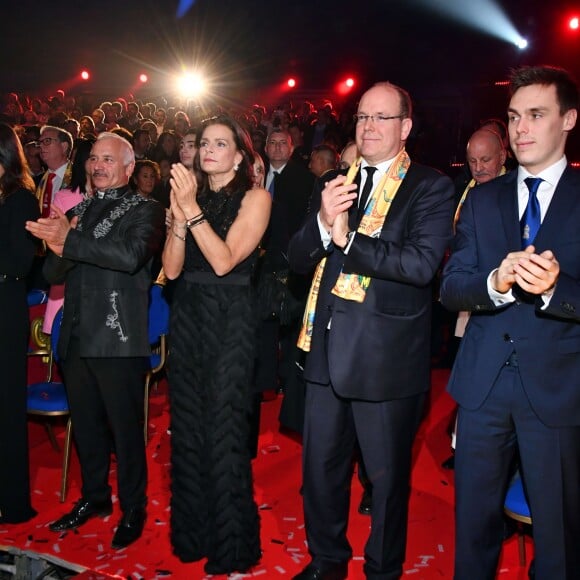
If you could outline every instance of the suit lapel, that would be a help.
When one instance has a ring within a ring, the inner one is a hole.
[[[557,240],[562,238],[562,230],[566,228],[567,222],[571,219],[577,219],[577,211],[573,208],[578,202],[580,187],[580,175],[573,170],[568,166],[562,176],[557,186],[547,212],[538,233],[534,244],[540,252],[549,247],[553,244],[552,240]]]
[[[357,220],[358,206],[358,197],[353,204],[349,209],[349,229],[352,231],[356,230],[358,226]],[[360,168],[354,181],[357,186],[357,193],[360,194],[361,173]]]
[[[517,178],[517,171],[513,170],[509,175],[510,178],[506,179],[497,190],[498,200],[497,206],[500,213],[499,217],[502,224],[508,247],[512,251],[521,249],[521,235],[519,222],[518,205]]]

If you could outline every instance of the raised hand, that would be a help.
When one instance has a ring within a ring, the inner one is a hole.
[[[200,213],[200,209],[197,200],[197,183],[193,173],[180,163],[172,165],[170,182],[171,188],[171,197],[172,211],[176,219],[179,211],[188,219]]]
[[[348,210],[357,198],[356,188],[356,184],[351,184],[345,185],[346,177],[339,175],[327,183],[321,194],[321,204],[319,216],[324,227],[329,231],[333,230],[333,238],[334,236],[333,225],[337,216],[341,214],[346,214],[346,220],[344,224],[345,229],[344,234],[348,231]]]
[[[27,221],[25,227],[31,234],[45,242],[50,249],[58,255],[62,255],[63,247],[67,236],[70,230],[76,227],[76,219],[72,226],[65,214],[60,208],[53,206],[51,209],[51,216],[48,218],[41,218],[36,221]]]
[[[558,279],[560,268],[559,263],[556,259],[552,251],[547,250],[539,254],[532,253],[518,260],[514,267],[515,281],[521,288],[527,292],[535,295],[539,295],[549,291],[554,287]]]

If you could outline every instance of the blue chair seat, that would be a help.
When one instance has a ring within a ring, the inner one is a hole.
[[[170,313],[169,306],[163,295],[163,287],[155,283],[150,290],[150,300],[148,316],[148,333],[151,352],[149,359],[150,367],[146,374],[145,381],[144,404],[144,437],[146,444],[148,437],[149,395],[151,383],[156,380],[157,375],[162,371],[165,365],[167,356],[167,337],[169,330],[169,323]]]
[[[161,355],[157,353],[152,353],[150,356],[150,366],[152,369],[156,368],[160,365],[161,361]]]
[[[504,511],[506,515],[517,522],[518,530],[518,547],[520,566],[526,566],[526,553],[524,531],[524,524],[532,525],[532,519],[529,505],[526,498],[521,475],[518,473],[513,479],[509,486],[504,503]]]
[[[28,307],[33,306],[40,305],[46,303],[48,299],[48,295],[46,291],[39,289],[33,289],[28,292],[27,297]]]
[[[64,384],[60,383],[45,382],[29,385],[27,395],[28,412],[37,414],[60,413],[68,413],[68,403]]]
[[[525,496],[521,477],[516,477],[510,486],[506,495],[504,507],[512,513],[524,518],[531,518],[531,514],[529,506]]]

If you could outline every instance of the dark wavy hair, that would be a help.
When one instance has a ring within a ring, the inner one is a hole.
[[[74,149],[74,159],[71,170],[71,179],[69,187],[73,192],[78,188],[80,192],[84,194],[87,193],[86,187],[87,183],[87,177],[85,165],[91,153],[92,147],[96,140],[94,136],[91,138],[80,138],[75,140]]]
[[[145,168],[149,168],[152,169],[155,175],[155,185],[159,184],[160,178],[160,170],[159,165],[157,162],[147,159],[144,159],[135,161],[135,167],[130,179],[130,183],[132,188],[136,191],[137,189],[136,179],[141,171]]]
[[[238,191],[246,191],[252,188],[253,180],[253,165],[255,154],[249,134],[238,122],[231,117],[226,115],[219,115],[204,121],[200,130],[197,135],[197,143],[198,151],[195,156],[193,168],[200,190],[204,190],[209,188],[209,182],[208,175],[201,170],[199,149],[202,138],[206,128],[212,125],[222,125],[230,129],[233,135],[236,150],[242,154],[242,161],[239,165],[234,177],[223,189],[228,195]]]
[[[0,203],[4,202],[5,198],[19,189],[23,188],[35,192],[35,186],[23,150],[20,140],[12,128],[8,125],[4,123],[0,123],[0,166],[2,166],[4,173],[0,179]]]

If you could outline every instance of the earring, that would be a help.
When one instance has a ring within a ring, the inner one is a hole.
[[[235,163],[233,167],[233,169],[236,173],[237,172],[239,168],[239,164]]]

